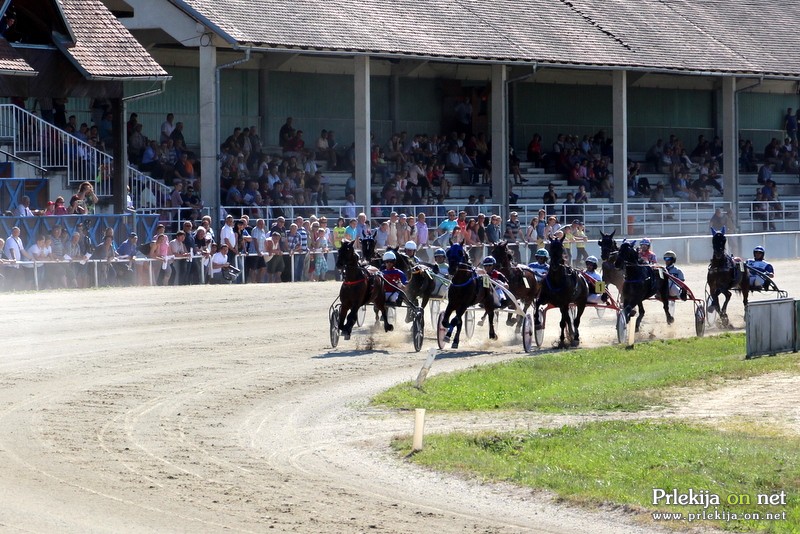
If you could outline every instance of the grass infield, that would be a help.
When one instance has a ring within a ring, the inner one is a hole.
[[[679,422],[610,421],[533,432],[471,435],[459,434],[426,436],[424,449],[412,456],[414,462],[437,469],[478,478],[485,481],[504,481],[524,486],[549,490],[564,500],[585,505],[625,506],[648,521],[656,521],[653,512],[681,513],[685,518],[657,522],[662,526],[678,528],[688,527],[688,514],[716,514],[723,519],[696,519],[691,527],[717,526],[728,530],[785,533],[797,533],[800,526],[800,439],[741,430],[721,430]],[[691,504],[679,505],[652,504],[655,488],[682,493],[691,490],[719,496],[720,505]],[[785,504],[758,504],[758,495],[772,495],[782,491],[786,493]],[[411,445],[410,438],[394,440],[393,445],[400,453],[409,454]],[[731,494],[742,503],[745,495],[751,504],[729,504]],[[768,512],[779,519],[766,519]]]
[[[427,380],[421,391],[408,382],[394,387],[376,396],[372,403],[398,409],[423,408],[442,411],[498,410],[533,411],[552,413],[578,413],[602,411],[639,411],[663,404],[665,396],[672,387],[714,385],[724,379],[741,379],[775,371],[800,372],[800,365],[795,355],[787,354],[745,361],[745,334],[724,334],[719,336],[658,341],[637,344],[633,351],[617,346],[549,353],[432,377]]]

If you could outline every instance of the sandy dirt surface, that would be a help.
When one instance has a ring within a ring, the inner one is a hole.
[[[390,335],[364,327],[333,351],[329,345],[327,314],[340,286],[331,282],[258,286],[105,289],[0,295],[4,319],[0,370],[0,530],[27,532],[267,532],[510,532],[650,532],[654,527],[640,524],[622,510],[570,508],[543,493],[465,480],[423,470],[394,457],[387,444],[394,435],[411,433],[414,416],[368,407],[368,399],[380,390],[416,376],[426,356],[425,348],[436,346],[429,326],[423,352],[414,353],[406,325]],[[797,430],[798,378],[783,374],[725,386],[716,391],[683,392],[661,414],[693,417],[760,416]],[[510,329],[500,325],[500,342],[487,341],[487,327],[477,328],[474,338],[437,358],[431,374],[526,356]],[[447,415],[428,413],[426,432],[479,428],[530,428],[564,421],[533,414],[513,416]],[[678,304],[676,325],[667,327],[657,304],[649,306],[640,339],[693,335],[694,322],[691,304]],[[589,310],[582,329],[584,347],[615,342],[614,318],[609,313],[601,320]],[[800,273],[791,271],[795,262],[776,262],[781,287],[800,295]],[[688,283],[701,296],[706,266],[686,268]],[[732,325],[743,327],[741,300],[731,303]],[[556,321],[548,321],[545,343],[553,343]],[[745,390],[754,402],[728,403]]]

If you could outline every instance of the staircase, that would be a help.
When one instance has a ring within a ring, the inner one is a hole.
[[[11,104],[1,104],[0,109],[0,146],[13,155],[45,168],[54,174],[63,176],[63,186],[50,188],[59,190],[63,189],[74,190],[84,181],[92,183],[96,194],[102,199],[110,199],[113,195],[112,187],[113,157],[106,153],[43,120],[38,116]],[[126,181],[130,187],[134,205],[149,208],[162,208],[168,205],[170,188],[130,165],[126,165]]]

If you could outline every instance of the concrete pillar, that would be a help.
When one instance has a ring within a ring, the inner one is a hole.
[[[390,79],[389,94],[390,118],[392,122],[392,133],[397,133],[401,132],[399,115],[400,103],[400,75],[393,74]]]
[[[491,155],[492,169],[491,173],[492,187],[492,202],[501,204],[501,218],[504,224],[508,218],[509,208],[509,196],[508,159],[509,155],[508,124],[508,101],[507,90],[508,70],[506,66],[494,64],[491,69]]]
[[[268,144],[268,139],[267,135],[269,116],[269,97],[268,92],[270,71],[268,65],[268,57],[264,56],[260,62],[258,84],[258,98],[260,122],[258,133],[263,144]]]
[[[115,98],[111,100],[113,117],[112,120],[112,131],[114,132],[113,155],[114,160],[117,164],[113,166],[112,176],[113,212],[116,214],[122,214],[127,213],[127,135],[125,115],[125,107],[121,98]]]
[[[355,56],[354,61],[354,102],[355,164],[356,196],[356,204],[363,204],[368,215],[371,210],[371,189],[370,128],[371,115],[370,96],[370,56]]]
[[[738,166],[738,140],[737,127],[738,109],[736,95],[736,76],[722,78],[722,128],[724,201],[731,202],[733,219],[736,223],[736,229],[728,229],[729,233],[739,228],[738,213],[738,183],[739,179]]]
[[[219,195],[219,164],[217,159],[218,149],[218,128],[216,82],[217,50],[215,46],[199,46],[199,103],[200,137],[201,189],[201,197],[205,206],[211,209],[211,214],[214,227],[218,226],[220,200]]]
[[[614,202],[622,204],[620,224],[622,235],[627,235],[627,157],[628,152],[627,143],[627,72],[623,70],[613,71],[612,101],[613,157]]]

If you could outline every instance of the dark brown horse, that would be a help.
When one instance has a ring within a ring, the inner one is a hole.
[[[720,322],[726,327],[728,323],[727,306],[731,297],[731,290],[738,288],[742,294],[743,304],[746,309],[750,287],[749,275],[741,259],[735,258],[725,252],[727,239],[725,235],[725,226],[719,232],[711,227],[713,256],[710,262],[707,277],[708,288],[711,302],[707,304],[709,312],[717,311],[720,316]],[[725,295],[724,304],[720,307],[719,294]]]
[[[344,240],[338,252],[336,267],[342,271],[343,280],[339,295],[341,306],[338,327],[345,340],[349,339],[360,308],[370,303],[374,304],[376,313],[381,312],[385,331],[390,331],[394,328],[388,321],[385,304],[385,295],[382,278],[374,268],[361,263],[354,249],[354,243]]]
[[[458,348],[460,335],[463,322],[462,317],[468,307],[476,305],[482,306],[489,316],[489,339],[498,339],[494,327],[494,289],[485,285],[482,277],[478,276],[461,244],[456,243],[449,247],[447,254],[449,265],[449,271],[453,277],[448,292],[448,303],[443,315],[442,326],[447,329],[445,340],[449,342],[454,328],[456,332],[451,347]],[[451,321],[450,316],[455,312],[455,316]]]
[[[540,285],[533,271],[526,266],[515,264],[514,259],[514,253],[508,248],[506,240],[494,244],[491,250],[491,254],[497,262],[497,267],[507,279],[509,285],[508,289],[523,306],[523,312],[527,312],[528,308],[535,303],[540,291]],[[517,329],[521,328],[523,317],[509,312],[506,324],[511,325],[516,322]]]
[[[669,311],[669,277],[665,275],[662,269],[640,263],[639,254],[635,247],[635,242],[622,241],[614,266],[625,270],[625,281],[622,289],[621,310],[624,314],[626,324],[636,313],[634,308],[638,307],[639,313],[635,325],[635,331],[638,332],[645,313],[643,301],[653,296],[662,301],[668,325],[675,321]]]
[[[615,230],[609,234],[605,234],[600,230],[601,238],[597,243],[601,248],[602,272],[602,279],[607,286],[614,285],[617,289],[618,293],[621,293],[624,282],[624,270],[614,266],[618,252],[618,247],[613,237],[615,233]]]
[[[551,263],[547,274],[542,283],[539,296],[537,300],[537,310],[549,304],[561,310],[560,337],[559,347],[567,348],[566,335],[570,334],[571,340],[570,345],[578,346],[580,341],[579,334],[579,327],[582,315],[586,306],[588,295],[588,286],[583,274],[563,264],[564,260],[563,238],[559,239],[553,238],[550,243],[550,249]],[[569,309],[573,303],[576,307],[575,319],[571,321]],[[538,329],[540,323],[539,312],[534,318]]]

